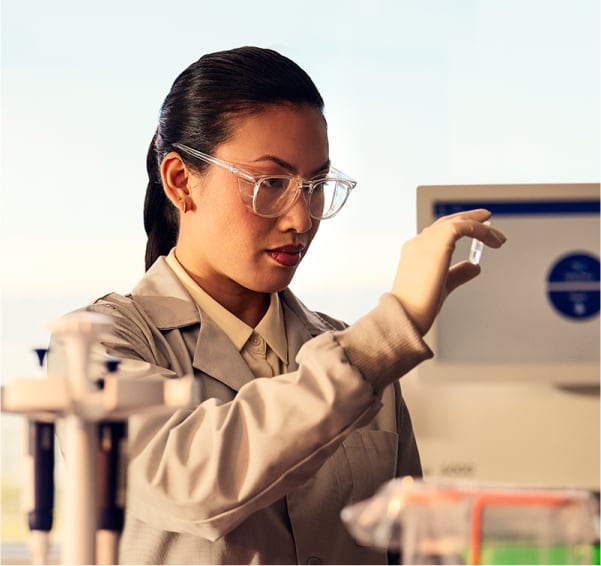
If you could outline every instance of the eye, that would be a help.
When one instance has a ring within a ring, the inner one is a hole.
[[[326,184],[326,180],[316,180],[318,181],[313,181],[313,192],[316,193],[323,193],[325,189]]]
[[[261,189],[273,191],[285,191],[288,187],[290,183],[290,178],[284,177],[270,177],[262,179],[261,184]]]

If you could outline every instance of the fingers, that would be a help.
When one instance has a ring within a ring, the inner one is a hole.
[[[471,263],[468,261],[463,261],[449,268],[446,287],[448,295],[450,293],[458,287],[470,281],[479,275],[481,271],[480,265]]]
[[[481,241],[486,245],[493,248],[498,248],[506,242],[506,237],[501,231],[494,227],[488,222],[483,223],[477,223],[473,225],[472,237]]]
[[[473,209],[475,210],[463,211],[450,215],[441,217],[425,230],[446,230],[451,229],[447,234],[448,241],[447,245],[454,245],[460,238],[465,237],[475,238],[481,241],[486,245],[493,248],[498,248],[505,243],[506,239],[505,235],[487,222],[491,216],[490,210],[482,209]]]
[[[428,331],[449,293],[477,276],[481,270],[480,266],[466,261],[450,266],[453,253],[458,240],[464,237],[475,238],[491,248],[498,248],[507,240],[502,232],[485,222],[491,217],[490,211],[483,209],[475,209],[442,217],[425,229],[416,237],[404,243],[392,291],[397,297],[418,329],[424,334]]]
[[[432,226],[437,224],[442,227],[452,225],[451,244],[453,248],[458,240],[464,237],[475,238],[491,248],[500,248],[506,241],[506,236],[499,230],[491,225],[489,221],[491,214],[487,209],[475,209],[468,211],[464,211],[441,218]],[[458,287],[468,282],[477,276],[481,270],[480,266],[466,261],[449,267],[446,285],[446,295]]]
[[[485,209],[471,209],[473,210],[462,211],[441,217],[436,220],[433,225],[440,223],[451,221],[458,219],[468,219],[475,220],[479,222],[484,222],[487,220],[489,220],[492,214],[489,210]]]

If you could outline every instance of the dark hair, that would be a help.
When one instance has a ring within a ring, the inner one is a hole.
[[[307,73],[294,62],[273,50],[254,47],[242,47],[236,49],[207,54],[184,70],[175,80],[161,108],[159,124],[149,148],[147,158],[148,183],[144,206],[144,225],[148,237],[145,260],[147,270],[160,255],[166,255],[176,242],[179,225],[178,212],[164,193],[159,170],[160,164],[166,154],[174,150],[173,143],[180,143],[210,154],[220,144],[228,140],[233,130],[233,118],[253,114],[270,104],[306,104],[317,108],[323,112],[323,99]],[[183,159],[198,172],[207,165],[183,155]]]

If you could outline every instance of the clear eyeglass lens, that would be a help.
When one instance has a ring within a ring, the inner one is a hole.
[[[336,214],[342,207],[346,201],[350,187],[344,182],[333,180],[325,180],[315,185],[310,204],[310,213],[315,218],[328,218]]]
[[[263,179],[255,190],[254,201],[254,210],[259,214],[267,216],[277,216],[286,208],[297,195],[296,186],[296,182],[289,177],[273,177]]]
[[[299,196],[295,179],[274,177],[262,180],[254,197],[254,208],[258,214],[269,216],[276,216],[282,213]],[[348,184],[333,180],[324,180],[313,185],[310,201],[308,205],[310,215],[314,218],[319,219],[328,218],[337,213],[344,204],[348,195]]]

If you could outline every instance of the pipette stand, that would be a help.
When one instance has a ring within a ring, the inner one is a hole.
[[[63,539],[61,547],[62,564],[96,564],[97,500],[96,463],[98,442],[96,425],[100,421],[126,421],[129,416],[139,413],[161,413],[191,406],[197,399],[193,376],[186,376],[176,379],[169,379],[159,376],[132,381],[119,378],[119,372],[106,376],[103,389],[99,390],[88,371],[91,348],[101,335],[112,328],[112,319],[96,313],[78,312],[66,316],[53,323],[49,329],[64,343],[67,362],[67,375],[48,375],[44,378],[37,377],[16,379],[1,387],[1,412],[22,414],[30,419],[49,422],[62,422],[64,433],[65,474]],[[97,555],[106,556],[107,552],[100,551]]]

